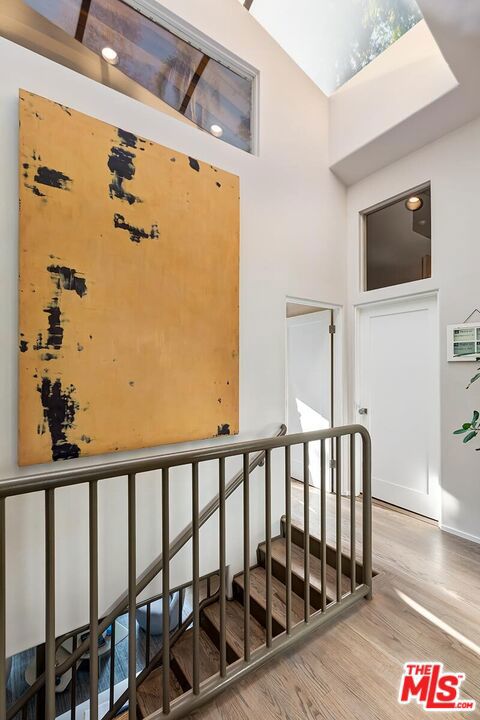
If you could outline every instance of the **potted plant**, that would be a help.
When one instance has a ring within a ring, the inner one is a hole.
[[[463,423],[462,427],[454,431],[454,435],[464,435],[463,439],[463,443],[468,443],[480,433],[480,413],[477,409],[473,411],[472,421]],[[467,389],[480,378],[480,367],[471,379],[467,387]],[[480,448],[476,448],[476,450],[480,450]]]

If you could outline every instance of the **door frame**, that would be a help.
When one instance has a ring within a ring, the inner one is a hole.
[[[290,296],[286,296],[284,304],[285,327],[284,342],[285,368],[284,376],[285,380],[284,391],[285,398],[284,409],[284,422],[288,429],[288,405],[289,401],[288,382],[288,319],[286,315],[286,309],[287,303],[305,305],[318,308],[318,310],[331,310],[333,314],[333,320],[335,327],[335,332],[333,336],[333,423],[336,427],[343,425],[348,414],[347,397],[345,391],[347,380],[346,369],[344,363],[345,346],[344,317],[344,305]],[[346,453],[342,454],[342,495],[348,495],[350,489],[346,469]],[[333,491],[329,473],[327,485],[329,490]]]
[[[429,290],[427,291],[396,296],[379,300],[363,301],[354,305],[354,371],[351,410],[354,423],[360,422],[358,412],[360,406],[358,399],[361,395],[361,363],[360,350],[361,314],[363,310],[370,307],[392,305],[423,299],[433,299],[435,303],[435,326],[437,353],[434,374],[435,387],[438,404],[436,416],[435,441],[433,451],[433,465],[438,472],[439,501],[438,512],[438,523],[441,527],[443,506],[442,489],[441,442],[441,416],[440,389],[441,385],[440,374],[441,367],[440,338],[439,290]],[[356,484],[356,492],[361,493],[361,479],[357,473]]]

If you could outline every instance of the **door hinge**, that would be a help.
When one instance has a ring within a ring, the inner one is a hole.
[[[333,335],[336,331],[336,326],[333,324],[329,326],[329,333]]]
[[[330,469],[336,469],[337,464],[335,459],[330,459],[329,465]]]

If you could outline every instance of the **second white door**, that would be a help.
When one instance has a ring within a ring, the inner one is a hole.
[[[426,296],[412,299],[371,305],[359,310],[358,337],[357,404],[358,419],[366,425],[372,435],[372,493],[376,498],[434,519],[439,519],[439,445],[438,331],[437,326],[436,297]]]

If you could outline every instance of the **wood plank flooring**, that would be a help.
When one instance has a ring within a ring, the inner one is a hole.
[[[435,720],[475,719],[480,714],[480,546],[442,532],[436,526],[376,505],[373,510],[374,568],[379,574],[374,580],[374,600],[362,603],[328,629],[321,630],[309,639],[265,666],[192,716],[201,720],[249,720],[260,717],[264,720],[397,720],[424,719],[429,715],[418,706],[399,706],[397,699],[403,663],[409,660],[442,661],[449,670],[466,673],[467,677],[462,687],[462,696],[476,699],[478,708],[474,713],[435,713]],[[296,524],[303,525],[303,487],[293,483],[292,512]],[[318,494],[312,487],[310,526],[313,535],[319,527]],[[334,498],[329,496],[327,531],[329,542],[335,541]],[[349,499],[342,500],[343,517],[343,544],[349,546]],[[361,504],[356,502],[357,537],[361,535]]]

